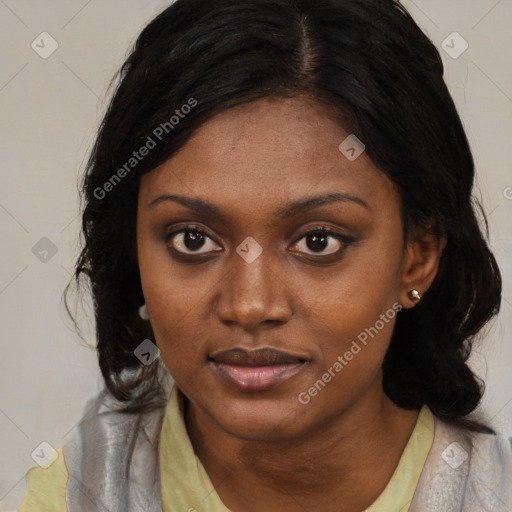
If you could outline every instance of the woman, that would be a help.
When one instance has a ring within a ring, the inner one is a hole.
[[[473,415],[484,388],[466,364],[475,336],[500,308],[501,275],[476,220],[472,196],[474,165],[465,132],[443,79],[443,65],[437,50],[398,1],[384,0],[178,0],[144,28],[121,71],[118,85],[98,135],[84,179],[83,249],[74,278],[88,277],[94,298],[99,362],[107,388],[87,408],[82,421],[44,469],[32,469],[27,475],[27,491],[21,510],[196,511],[354,511],[510,510],[512,506],[512,452],[509,444]]]

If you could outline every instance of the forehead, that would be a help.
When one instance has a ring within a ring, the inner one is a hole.
[[[219,114],[198,128],[186,144],[170,160],[142,177],[140,199],[147,204],[160,192],[178,192],[196,196],[201,195],[224,204],[242,203],[248,204],[257,199],[260,205],[276,202],[285,198],[331,192],[341,192],[363,197],[367,202],[398,200],[393,185],[364,152],[353,161],[338,147],[351,135],[334,121],[325,107],[306,97],[290,98],[266,98],[242,105]]]

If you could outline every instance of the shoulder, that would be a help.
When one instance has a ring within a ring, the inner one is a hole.
[[[512,510],[512,448],[510,440],[500,435],[481,433],[464,433],[467,438],[468,452],[468,474],[464,499],[464,506],[483,511]]]
[[[482,501],[487,494],[491,493],[499,497],[507,503],[508,507],[512,507],[512,447],[510,440],[501,435],[485,434],[471,434],[470,482],[473,494]]]
[[[130,493],[130,483],[126,479],[127,473],[135,481],[139,480],[149,486],[154,484],[157,475],[153,474],[153,461],[157,453],[161,423],[165,406],[165,394],[156,393],[154,399],[138,408],[119,402],[104,390],[86,402],[82,416],[54,453],[58,455],[53,462],[46,467],[33,467],[26,474],[25,494],[18,512],[67,512],[69,507],[73,510],[84,510],[81,500],[91,499],[106,500],[113,500],[119,491]]]
[[[441,446],[446,445],[449,443],[444,452],[444,459],[448,459],[453,455],[460,457],[454,464],[463,463],[467,458],[469,467],[472,468],[472,472],[479,470],[484,470],[486,475],[495,478],[498,473],[509,479],[509,483],[512,483],[512,447],[511,440],[503,435],[490,433],[473,432],[458,426],[454,426],[446,423],[440,420],[436,420],[438,435],[443,444]],[[464,448],[465,452],[460,452],[460,448]],[[460,453],[456,453],[458,449]]]
[[[461,427],[443,421],[435,416],[434,429],[434,441],[426,462],[415,497],[417,505],[427,506],[426,510],[447,509],[452,510],[478,510],[482,512],[512,509],[512,447],[508,438],[498,435],[472,432]],[[425,509],[412,507],[412,511]],[[505,503],[508,508],[502,509]]]
[[[67,512],[66,499],[66,490],[68,478],[68,474],[64,458],[63,447],[59,446],[55,451],[57,458],[46,467],[34,467],[29,470],[26,475],[26,489],[24,498],[19,508],[19,512]]]

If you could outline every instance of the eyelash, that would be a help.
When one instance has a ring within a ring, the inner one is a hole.
[[[303,255],[307,257],[316,257],[325,259],[341,255],[350,245],[356,241],[355,237],[351,237],[338,233],[327,227],[320,225],[309,230],[299,236],[292,245],[296,245],[300,241],[308,236],[320,234],[334,238],[342,244],[342,247],[334,253],[322,256],[321,254],[317,255],[300,252]],[[179,234],[189,232],[197,233],[216,242],[200,226],[190,225],[164,235],[164,242],[168,245],[172,238]],[[196,259],[208,256],[215,252],[222,252],[220,251],[212,251],[201,254],[192,254],[182,253],[173,248],[169,247],[169,250],[179,258],[184,259]]]

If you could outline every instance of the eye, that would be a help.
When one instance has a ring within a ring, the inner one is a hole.
[[[292,247],[292,250],[312,256],[332,256],[341,253],[355,240],[336,232],[324,226],[321,226],[305,233]],[[223,250],[203,229],[197,226],[189,226],[165,235],[164,240],[171,250],[176,254],[183,256],[203,256],[215,252],[219,252]]]
[[[223,250],[201,229],[194,226],[189,226],[185,228],[165,235],[165,240],[172,250],[183,255],[202,255]]]
[[[340,253],[349,245],[352,240],[348,237],[324,227],[318,227],[304,234],[293,246],[294,250],[310,255],[329,256]]]

